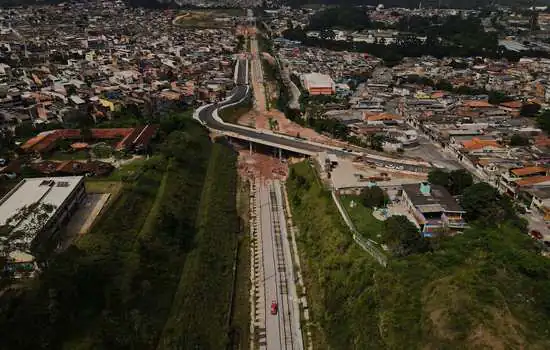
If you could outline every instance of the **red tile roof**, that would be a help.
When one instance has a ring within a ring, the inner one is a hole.
[[[533,166],[531,167],[527,167],[515,169],[511,169],[511,173],[517,176],[526,176],[535,174],[540,173],[546,173],[546,168],[542,167]]]

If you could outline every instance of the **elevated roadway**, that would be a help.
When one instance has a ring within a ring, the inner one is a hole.
[[[339,156],[355,156],[360,155],[379,166],[394,167],[401,167],[403,170],[424,173],[428,172],[431,167],[431,163],[405,159],[393,158],[362,152],[348,150],[324,144],[317,143],[276,133],[266,130],[261,130],[239,125],[224,122],[218,115],[219,111],[232,106],[238,105],[246,101],[250,96],[251,91],[248,80],[249,78],[249,69],[248,60],[244,58],[238,58],[236,64],[234,77],[236,85],[228,98],[221,102],[205,105],[200,107],[195,111],[194,118],[210,129],[220,132],[230,137],[289,151],[309,156],[314,156],[321,152],[326,152],[333,153]]]

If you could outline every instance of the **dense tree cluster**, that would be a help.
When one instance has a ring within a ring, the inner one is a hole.
[[[530,143],[529,138],[523,136],[519,134],[514,134],[510,139],[510,145],[513,146],[528,146]]]
[[[544,110],[536,119],[538,127],[540,128],[548,134],[550,134],[550,110]]]
[[[381,188],[377,186],[367,187],[362,190],[359,197],[362,205],[368,208],[381,207],[388,203],[389,199],[385,191],[381,189]]]
[[[397,63],[404,57],[417,57],[425,55],[430,55],[438,58],[449,57],[473,57],[477,56],[495,58],[504,58],[517,61],[522,56],[549,57],[548,53],[536,51],[527,51],[520,54],[509,51],[498,45],[498,38],[497,33],[485,32],[479,17],[474,16],[464,17],[460,15],[444,17],[433,17],[413,16],[403,17],[397,25],[390,28],[399,29],[403,33],[397,38],[397,42],[392,44],[356,42],[350,41],[335,41],[331,28],[339,28],[353,30],[372,28],[378,28],[380,24],[373,24],[364,10],[347,6],[343,6],[322,11],[313,16],[309,28],[292,27],[283,32],[283,36],[288,39],[301,41],[304,45],[321,47],[333,50],[363,52],[382,58],[388,66]],[[321,38],[308,37],[305,31],[309,29],[316,29],[321,30]],[[418,37],[426,37],[425,41],[421,41]]]
[[[428,175],[428,181],[433,184],[442,186],[446,188],[452,195],[459,195],[463,193],[466,188],[470,187],[473,183],[473,177],[468,171],[464,169],[454,170],[450,172],[440,169],[436,169],[431,171]]]
[[[405,216],[399,216],[392,216],[385,221],[385,230],[382,238],[384,243],[388,246],[394,256],[402,257],[414,254],[428,252],[431,248],[429,240],[421,236],[417,227]]]
[[[466,220],[469,222],[476,222],[483,226],[492,227],[507,222],[511,223],[520,229],[525,232],[527,227],[525,220],[518,217],[514,208],[513,203],[508,197],[500,195],[498,191],[490,185],[484,182],[479,182],[465,189],[461,198],[460,203],[463,208],[466,212]]]
[[[537,115],[541,108],[541,105],[537,103],[531,102],[530,103],[526,103],[522,104],[520,111],[520,115],[524,117],[533,117]]]

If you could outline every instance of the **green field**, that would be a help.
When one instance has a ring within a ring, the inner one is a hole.
[[[292,166],[287,186],[294,221],[299,231],[298,241],[314,330],[314,344],[316,349],[511,349],[550,349],[547,331],[550,326],[550,304],[547,300],[550,292],[550,261],[537,254],[538,250],[531,239],[506,223],[491,229],[475,227],[458,236],[431,241],[432,251],[401,257],[393,257],[386,268],[381,267],[355,245],[327,190],[321,187],[314,170],[306,162]]]
[[[57,151],[53,152],[50,156],[47,157],[48,160],[57,160],[61,161],[72,160],[84,160],[89,159],[89,152],[86,150],[82,150],[80,151]]]
[[[200,347],[215,349],[224,349],[228,344],[228,320],[233,277],[233,265],[238,235],[240,230],[236,206],[237,175],[236,170],[236,153],[223,145],[215,144],[212,151],[197,218],[197,232],[193,243],[196,247],[188,256],[182,274],[170,316],[163,331],[159,345],[159,349],[189,349]]]

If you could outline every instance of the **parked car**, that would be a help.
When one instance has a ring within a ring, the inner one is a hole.
[[[541,240],[543,239],[543,235],[537,230],[531,230],[529,234],[532,238],[539,240]]]

